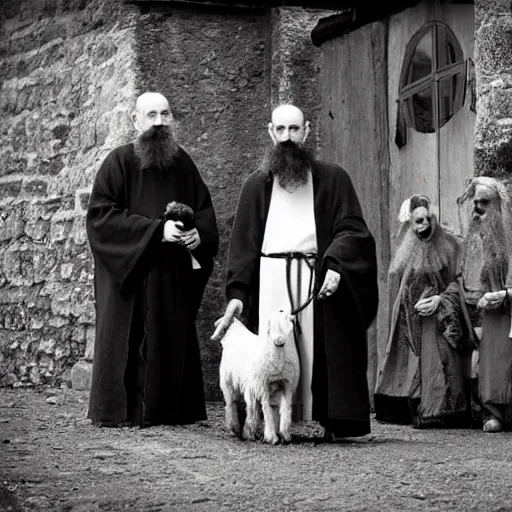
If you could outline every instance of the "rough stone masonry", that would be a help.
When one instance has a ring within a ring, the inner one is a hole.
[[[314,126],[318,108],[319,51],[309,41],[310,30],[325,11],[276,9],[270,12],[222,14],[189,8],[171,9],[162,2],[126,2],[122,0],[4,0],[0,12],[0,386],[73,385],[78,388],[88,388],[93,351],[95,319],[92,260],[85,233],[84,222],[90,188],[100,164],[110,150],[129,141],[134,135],[128,116],[137,94],[151,87],[169,96],[178,126],[178,139],[193,157],[212,193],[222,239],[221,248],[198,321],[207,398],[219,399],[218,378],[220,347],[209,342],[211,327],[224,308],[222,285],[227,242],[241,182],[256,166],[266,144],[266,126],[272,103],[297,100],[311,113]]]
[[[56,385],[70,381],[70,369],[82,356],[91,361],[94,339],[93,269],[84,228],[84,219],[90,185],[100,162],[112,147],[127,140],[129,126],[123,120],[134,91],[132,14],[115,3],[81,0],[63,1],[8,1],[3,4],[0,32],[0,107],[2,119],[0,135],[0,385],[24,386],[50,383]]]
[[[477,90],[477,112],[474,141],[475,147],[475,175],[487,175],[510,181],[512,169],[512,3],[508,0],[475,0],[475,55]]]

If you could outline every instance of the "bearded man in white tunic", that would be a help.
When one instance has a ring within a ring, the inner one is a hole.
[[[235,316],[241,316],[248,327],[256,332],[263,331],[270,313],[282,310],[296,315],[298,328],[296,338],[301,368],[301,379],[294,399],[293,420],[317,420],[325,427],[327,436],[345,437],[366,435],[370,431],[368,389],[366,378],[366,329],[375,317],[378,299],[374,240],[363,219],[358,199],[349,176],[341,167],[314,159],[304,144],[311,129],[301,110],[292,105],[281,105],[273,111],[268,130],[273,144],[261,167],[245,179],[239,199],[229,248],[226,289],[228,304],[222,321],[213,338],[219,338]]]
[[[301,369],[299,385],[294,400],[292,417],[295,421],[312,420],[312,395],[311,388],[313,364],[313,303],[305,304],[314,292],[314,266],[317,255],[316,231],[313,204],[313,185],[309,160],[301,158],[301,153],[293,150],[304,143],[309,133],[309,123],[305,125],[302,112],[296,107],[286,105],[274,110],[268,132],[279,151],[272,152],[267,165],[274,178],[273,188],[263,242],[260,274],[259,333],[267,325],[269,313],[281,310],[293,312],[306,305],[297,315],[300,328],[296,339]],[[330,271],[330,276],[318,296],[330,295],[336,290],[340,277],[336,271]],[[304,254],[304,258],[285,258],[272,256],[291,253]]]

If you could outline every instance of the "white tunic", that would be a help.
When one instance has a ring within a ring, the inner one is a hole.
[[[287,252],[317,253],[317,245],[314,212],[313,183],[310,175],[306,185],[290,193],[281,187],[275,178],[274,181],[262,249],[263,254]],[[261,257],[260,269],[259,332],[265,332],[268,315],[271,311],[291,311],[286,278],[286,260]],[[301,374],[299,385],[294,399],[293,418],[296,421],[312,419],[312,394],[311,389],[313,358],[313,303],[311,302],[298,316],[302,333],[298,339]],[[295,307],[300,306],[308,300],[311,271],[306,261],[294,259],[291,265],[291,285]],[[300,264],[302,274],[300,291],[298,287],[298,274]]]

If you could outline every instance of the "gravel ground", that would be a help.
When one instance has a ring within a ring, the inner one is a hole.
[[[41,511],[81,512],[118,511],[151,512],[184,511],[379,511],[512,511],[512,433],[485,434],[477,430],[415,430],[407,426],[383,425],[373,421],[371,435],[357,443],[319,444],[313,441],[321,431],[315,423],[293,425],[293,444],[272,446],[257,442],[244,442],[229,436],[224,428],[222,404],[208,404],[208,420],[191,426],[107,429],[95,427],[86,419],[87,393],[64,389],[0,389],[0,512]]]

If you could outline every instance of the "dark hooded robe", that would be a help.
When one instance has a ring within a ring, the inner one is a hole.
[[[337,436],[360,436],[370,432],[368,387],[367,380],[367,349],[366,330],[375,318],[378,302],[377,273],[375,242],[364,221],[358,199],[348,174],[340,166],[313,160],[312,167],[315,224],[319,259],[315,270],[317,282],[322,284],[328,268],[338,272],[341,277],[337,291],[327,299],[314,301],[314,345],[312,387],[313,403],[312,418],[331,430]],[[239,198],[229,247],[226,288],[227,299],[238,298],[244,303],[243,319],[248,328],[257,334],[258,322],[260,257],[274,180],[268,174],[259,170],[249,175],[244,182]]]
[[[153,168],[141,170],[132,143],[112,151],[106,158],[97,174],[91,195],[86,220],[87,233],[95,264],[96,338],[88,417],[94,421],[114,424],[127,421],[142,425],[188,423],[206,418],[200,358],[195,323],[195,319],[206,283],[210,275],[218,245],[218,235],[215,216],[209,192],[190,156],[181,147],[170,169],[162,171]],[[174,200],[190,206],[195,211],[195,223],[202,243],[192,252],[177,244],[163,241],[164,212],[167,204]],[[201,265],[201,269],[193,269],[190,251]]]
[[[429,425],[440,425],[469,426],[461,353],[465,328],[460,298],[457,294],[445,293],[456,276],[460,252],[459,241],[437,224],[437,218],[431,216],[432,232],[428,240],[418,239],[410,258],[400,265],[391,265],[388,277],[390,317],[387,345],[377,380],[374,398],[376,419],[396,423],[414,423],[417,427]],[[440,294],[441,299],[437,312],[429,316],[420,316],[414,307],[418,300],[429,297]],[[416,237],[409,224],[405,224],[407,236]]]

